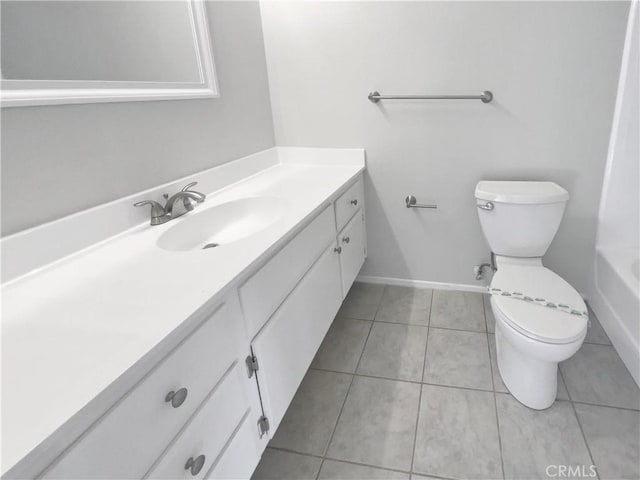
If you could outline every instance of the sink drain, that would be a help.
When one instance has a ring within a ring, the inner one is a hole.
[[[204,244],[203,249],[205,249],[214,248],[219,246],[219,244],[217,243],[209,243],[205,245]]]

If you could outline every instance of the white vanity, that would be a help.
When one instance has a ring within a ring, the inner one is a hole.
[[[140,225],[3,286],[2,429],[3,478],[249,478],[268,441],[277,428],[343,300],[364,262],[366,251],[363,180],[364,154],[362,150],[276,148],[194,176],[208,200],[187,215],[159,226]],[[200,214],[248,198],[252,200],[229,211],[251,219],[251,205],[260,205],[260,198],[278,198],[274,220],[254,232],[214,248],[175,249],[175,243],[165,244],[169,229],[188,230],[179,226]],[[4,246],[19,256],[23,243],[43,241],[66,228],[59,225],[56,230],[46,229],[28,233],[32,237],[8,238]],[[161,192],[161,188],[110,205],[70,222],[91,222],[99,212],[106,220],[134,200]]]

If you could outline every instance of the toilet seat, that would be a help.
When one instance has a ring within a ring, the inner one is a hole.
[[[492,306],[497,310],[501,319],[520,333],[534,340],[546,343],[563,344],[570,343],[583,338],[586,333],[587,325],[587,319],[581,316],[574,315],[517,299],[499,295],[492,295]],[[550,302],[567,304],[580,311],[586,311],[587,307],[579,293],[559,275],[539,264],[535,265],[508,264],[501,266],[494,276],[490,288],[498,288],[503,291],[521,292],[525,295],[543,298]]]

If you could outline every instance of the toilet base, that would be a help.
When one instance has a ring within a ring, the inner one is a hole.
[[[519,402],[532,409],[541,410],[548,408],[554,403],[557,395],[557,376],[558,362],[545,362],[519,352],[504,336],[497,327],[496,334],[497,360],[499,372],[507,389]]]
[[[557,394],[557,378],[558,364],[574,355],[580,348],[586,335],[586,331],[577,339],[569,343],[563,344],[546,343],[532,339],[515,330],[505,322],[500,313],[493,310],[496,318],[496,343],[498,368],[505,385],[511,394],[524,405],[533,409],[542,410],[550,407],[555,401]]]

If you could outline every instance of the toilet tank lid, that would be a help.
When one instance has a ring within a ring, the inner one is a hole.
[[[566,202],[569,198],[569,192],[554,182],[542,181],[480,181],[477,185],[475,191],[475,197],[479,200],[501,203],[526,204],[544,204]]]

